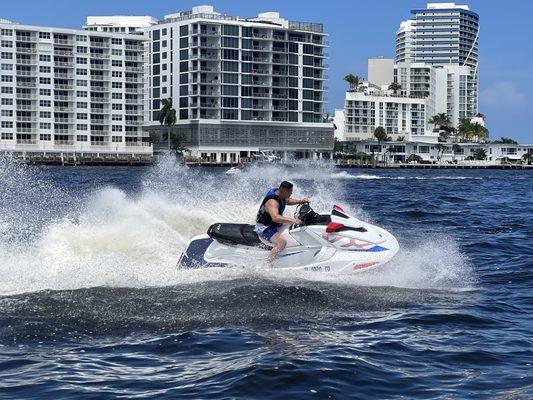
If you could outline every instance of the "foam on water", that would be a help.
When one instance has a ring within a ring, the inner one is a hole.
[[[427,238],[412,248],[403,248],[395,259],[385,268],[347,278],[321,275],[302,276],[266,270],[253,265],[244,270],[217,270],[177,271],[174,265],[191,238],[204,232],[210,224],[217,222],[252,222],[263,191],[284,179],[295,180],[295,195],[305,195],[312,199],[313,207],[319,211],[328,211],[333,203],[340,203],[351,213],[363,219],[369,219],[365,212],[348,200],[341,180],[331,180],[332,168],[324,166],[287,168],[278,166],[255,167],[242,174],[228,177],[216,172],[187,168],[166,160],[152,168],[144,178],[141,192],[133,196],[111,185],[80,196],[54,186],[44,171],[8,162],[0,163],[0,176],[2,180],[0,215],[0,295],[51,289],[58,290],[100,286],[125,287],[163,286],[210,280],[233,279],[237,277],[280,279],[298,278],[327,280],[358,285],[376,285],[425,288],[462,286],[468,273],[468,263],[450,238]],[[23,206],[17,205],[17,199],[23,199]]]
[[[436,176],[394,176],[382,175],[370,174],[364,173],[352,174],[346,171],[331,173],[331,179],[348,179],[371,180],[481,180],[481,177],[457,176],[440,175]]]

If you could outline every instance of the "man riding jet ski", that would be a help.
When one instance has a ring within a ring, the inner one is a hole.
[[[182,269],[216,267],[220,268],[235,267],[250,267],[264,265],[266,261],[272,268],[299,271],[346,273],[365,270],[382,265],[392,259],[399,250],[399,245],[395,237],[385,230],[348,215],[341,207],[335,205],[330,214],[319,214],[312,210],[306,199],[291,199],[292,187],[282,194],[280,188],[269,191],[263,200],[258,213],[256,225],[224,223],[213,224],[205,234],[193,238],[178,262],[178,268]],[[294,218],[282,216],[285,205],[299,204]],[[268,207],[275,201],[278,214],[275,206]],[[273,243],[272,238],[281,240]],[[265,212],[270,216],[271,223]]]
[[[254,230],[257,233],[266,241],[270,241],[273,245],[267,258],[268,263],[271,267],[273,261],[278,253],[282,251],[287,245],[287,241],[279,230],[285,224],[301,225],[302,221],[294,217],[284,217],[283,215],[286,205],[295,205],[308,203],[308,198],[298,199],[291,198],[293,190],[293,184],[284,180],[280,185],[278,189],[274,188],[268,191],[260,206],[256,219],[256,226]]]

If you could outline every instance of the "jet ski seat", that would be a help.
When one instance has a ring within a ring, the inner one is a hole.
[[[263,243],[259,238],[256,232],[254,232],[254,225],[244,224],[217,223],[210,226],[207,232],[208,236],[222,244],[233,245],[259,246]]]

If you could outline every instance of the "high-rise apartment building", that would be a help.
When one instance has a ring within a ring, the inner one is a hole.
[[[452,74],[457,70],[461,75],[457,77],[450,76],[449,86],[455,85],[462,95],[452,112],[458,116],[454,120],[474,117],[478,111],[478,87],[477,83],[478,63],[479,16],[465,5],[458,5],[454,3],[429,3],[425,9],[418,9],[412,10],[412,18],[401,23],[396,35],[396,62],[401,63],[423,63],[436,68],[447,67]],[[465,76],[463,68],[456,67],[467,67],[469,72]]]
[[[144,45],[146,40],[143,36],[114,34],[108,33],[13,24],[3,21],[0,25],[0,73],[1,77],[0,110],[1,115],[0,138],[0,149],[14,151],[128,153],[151,154],[151,149],[143,143],[144,62]]]
[[[193,154],[223,161],[235,161],[261,149],[298,152],[303,156],[318,152],[330,153],[333,142],[333,124],[323,122],[323,105],[325,101],[326,39],[322,24],[286,21],[276,13],[263,13],[254,18],[242,19],[217,13],[211,6],[199,6],[189,11],[168,15],[156,25],[149,26],[146,30],[150,38],[149,93],[145,117],[152,130],[159,125],[158,116],[162,99],[172,98],[178,119],[175,130],[184,136],[186,144]]]

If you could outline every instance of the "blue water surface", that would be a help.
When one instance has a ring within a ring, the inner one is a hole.
[[[494,398],[498,399],[533,398],[532,312],[533,308],[533,171],[453,170],[338,170],[321,166],[279,167],[252,171],[237,177],[226,176],[221,169],[188,170],[175,165],[132,168],[23,166],[4,161],[1,167],[0,212],[0,270],[4,283],[0,283],[0,399],[210,398],[269,399],[307,398],[402,399]],[[352,278],[282,277],[260,271],[204,276],[194,280],[173,273],[181,249],[162,245],[180,235],[182,242],[207,228],[208,218],[249,218],[264,189],[286,178],[295,181],[295,192],[311,197],[317,206],[337,202],[356,214],[390,230],[400,240],[401,252],[385,270]]]

